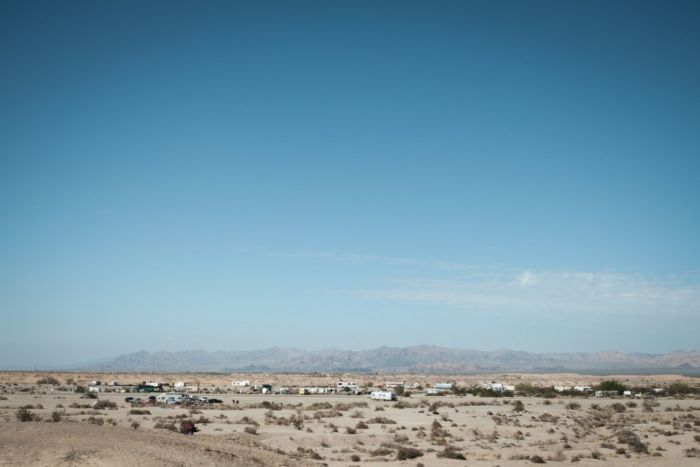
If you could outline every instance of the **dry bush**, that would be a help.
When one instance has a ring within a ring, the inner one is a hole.
[[[42,378],[37,381],[37,384],[56,385],[60,385],[60,382],[56,378],[52,376],[47,376],[49,377]]]
[[[355,428],[358,429],[367,429],[369,428],[368,424],[363,421],[359,421],[356,425]]]
[[[352,435],[356,434],[357,432],[358,431],[354,428],[348,426],[347,428],[346,426],[346,433]]]
[[[614,412],[618,413],[622,413],[626,411],[626,406],[623,404],[619,402],[615,402],[617,403],[612,404],[609,406]]]
[[[115,409],[117,408],[117,404],[111,401],[105,400],[99,400],[91,407],[96,410],[107,409]]]
[[[196,432],[199,431],[196,427],[194,422],[189,420],[184,420],[180,422],[179,431],[180,433],[188,435],[192,435]]]
[[[399,460],[403,460],[412,459],[423,456],[423,452],[417,449],[409,447],[399,446],[397,450],[396,459]]]
[[[20,407],[15,413],[15,415],[18,421],[23,422],[27,422],[36,420],[37,416],[28,409],[24,407]]]
[[[466,460],[466,458],[463,454],[458,451],[460,450],[457,446],[447,445],[442,452],[437,453],[437,458],[443,458],[461,460]]]
[[[167,422],[158,421],[154,426],[155,429],[165,429],[170,431],[177,432],[178,430],[174,423],[172,422]]]
[[[257,435],[257,426],[249,425],[244,428],[244,431],[249,434],[256,435]]]
[[[536,419],[542,422],[554,423],[558,423],[559,418],[558,416],[554,416],[548,413],[544,413],[537,418]]]
[[[335,409],[332,409],[328,410],[320,410],[315,412],[313,416],[317,419],[327,418],[342,417],[343,415],[344,414],[340,411]]]
[[[251,425],[255,426],[259,426],[259,423],[255,420],[250,417],[246,416],[245,416],[234,422],[237,424]]]
[[[633,432],[629,430],[623,430],[617,434],[618,442],[622,444],[627,444],[633,452],[639,453],[643,453],[647,454],[649,453],[647,444],[642,442],[638,436]]]
[[[562,462],[566,460],[567,459],[565,455],[564,454],[563,450],[559,449],[555,454],[549,456],[547,460],[555,462]]]
[[[366,421],[367,424],[396,424],[396,422],[395,421],[385,417],[375,417]]]
[[[128,413],[131,415],[151,415],[151,413],[149,410],[145,409],[131,409]]]
[[[361,401],[357,401],[359,402],[344,403],[340,403],[340,402],[335,404],[335,409],[341,411],[346,411],[355,408],[368,408],[369,404],[367,402]]]
[[[384,446],[382,446],[374,450],[370,451],[370,454],[375,457],[380,456],[385,456],[390,455],[394,452],[393,449],[390,449]]]
[[[65,414],[65,411],[61,410],[56,410],[51,413],[51,418],[52,422],[60,422]]]
[[[328,410],[333,408],[332,404],[328,402],[317,402],[311,404],[305,408],[303,409],[306,410],[314,410],[312,411],[321,410]]]

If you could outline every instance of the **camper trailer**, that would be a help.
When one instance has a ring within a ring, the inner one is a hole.
[[[393,401],[397,400],[397,397],[395,393],[388,391],[373,391],[370,396],[372,400]]]

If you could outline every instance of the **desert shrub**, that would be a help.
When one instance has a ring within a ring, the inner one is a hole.
[[[393,450],[383,446],[380,447],[370,452],[371,455],[376,457],[377,456],[385,456],[389,455],[393,453]]]
[[[369,406],[367,402],[361,401],[357,401],[359,402],[344,403],[340,403],[340,402],[335,404],[335,408],[336,410],[345,411],[355,408],[366,408]]]
[[[250,417],[246,416],[245,416],[234,423],[239,424],[243,424],[248,425],[259,426],[259,423]]]
[[[548,456],[548,460],[555,462],[562,462],[566,460],[567,459],[563,452],[563,450],[559,450],[553,455]]]
[[[151,413],[149,410],[145,409],[131,409],[128,413],[131,415],[150,415]]]
[[[397,450],[396,459],[399,460],[403,460],[412,459],[423,456],[423,452],[417,449],[409,447],[400,446]]]
[[[88,409],[93,407],[89,404],[79,404],[75,402],[74,402],[70,404],[69,405],[70,408],[79,409]]]
[[[355,411],[354,413],[349,416],[352,418],[362,418],[364,417],[364,413],[360,411]]]
[[[618,442],[622,444],[627,444],[633,452],[640,453],[644,453],[648,454],[648,448],[647,444],[642,442],[638,436],[633,432],[629,430],[623,430],[617,434]]]
[[[385,417],[376,417],[368,420],[367,421],[368,424],[396,424],[396,422],[395,421]]]
[[[545,461],[541,456],[537,455],[534,455],[529,458],[530,462],[534,463],[541,464],[545,463]]]
[[[202,415],[196,421],[195,419],[195,423],[207,424],[211,422],[208,418]]]
[[[437,457],[442,458],[461,460],[466,460],[466,458],[463,454],[459,452],[458,448],[451,446],[446,446],[442,452],[437,453]]]
[[[617,392],[619,395],[628,388],[624,384],[616,380],[605,380],[598,385],[596,389],[603,391]]]
[[[348,426],[347,428],[346,426],[346,433],[349,434],[353,435],[357,433],[357,430],[354,428]]]
[[[624,404],[617,402],[611,405],[610,404],[610,408],[617,413],[622,413],[626,411],[626,407]]]
[[[361,460],[360,456],[356,454],[353,454],[350,459],[353,462],[360,462]]]
[[[328,402],[317,402],[311,404],[304,409],[307,410],[311,410],[315,411],[320,410],[329,410],[333,408],[332,404]]]
[[[244,428],[244,430],[245,432],[253,435],[257,435],[257,427],[252,425],[249,425]]]
[[[158,421],[154,426],[154,428],[159,429],[164,429],[175,432],[178,431],[177,428],[173,422],[166,422]]]
[[[581,408],[581,404],[573,401],[566,404],[565,407],[568,410],[577,410]]]
[[[356,425],[355,428],[358,429],[367,429],[369,428],[368,424],[363,421],[359,421]]]
[[[18,421],[22,422],[26,422],[33,421],[36,419],[36,415],[29,410],[29,409],[22,407],[15,412],[15,415]]]
[[[180,422],[179,428],[179,432],[183,434],[192,435],[196,432],[199,431],[196,427],[194,422],[189,420],[184,420]]]
[[[513,412],[523,412],[525,411],[525,407],[523,402],[519,400],[516,400],[513,405]]]
[[[316,411],[314,414],[314,418],[318,419],[325,418],[342,417],[343,415],[341,411],[335,409],[331,409],[329,410],[324,410]]]
[[[679,382],[675,382],[677,383],[672,383],[669,387],[668,391],[670,395],[683,395],[688,394],[692,392],[692,390],[688,384]]]
[[[90,399],[98,399],[98,394],[95,392],[87,392],[81,397],[85,398]]]
[[[395,408],[400,409],[410,408],[414,408],[418,406],[418,404],[411,403],[404,401],[398,401],[394,406]]]
[[[99,400],[91,407],[96,410],[105,409],[115,409],[117,408],[117,404],[111,401],[105,400]]]
[[[700,458],[700,449],[694,447],[692,448],[687,449],[683,452],[685,452],[686,457],[691,457]]]
[[[51,418],[52,422],[60,422],[65,414],[66,413],[62,410],[56,410],[51,413]]]
[[[544,413],[538,417],[538,420],[542,422],[554,423],[558,423],[559,418],[558,416],[554,416],[548,413]]]
[[[630,401],[625,404],[628,408],[635,408],[637,407],[637,403],[633,401]]]
[[[90,416],[87,420],[88,423],[91,424],[99,425],[100,426],[104,424],[104,420],[102,417],[98,417]]]
[[[60,385],[60,382],[56,378],[52,376],[48,376],[40,379],[37,382],[37,384],[45,384],[56,385]]]

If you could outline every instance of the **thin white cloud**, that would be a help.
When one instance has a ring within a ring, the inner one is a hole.
[[[438,272],[449,279],[409,279],[401,278],[384,281],[368,288],[341,291],[349,294],[372,300],[381,300],[410,303],[439,304],[462,310],[487,311],[510,313],[535,312],[570,313],[657,313],[662,314],[675,313],[700,315],[700,276],[693,274],[683,277],[660,278],[639,275],[606,272],[574,271],[517,270],[495,266],[482,267],[442,261],[318,250],[268,251],[265,255],[292,258],[302,258],[409,267],[412,273],[425,272],[426,278]]]
[[[353,291],[365,299],[446,305],[463,309],[478,311],[520,312],[543,311],[586,313],[685,313],[700,314],[700,284],[657,280],[631,275],[585,272],[569,272],[525,271],[516,275],[505,273],[487,280],[479,279],[442,280],[400,279],[387,281],[379,287]]]

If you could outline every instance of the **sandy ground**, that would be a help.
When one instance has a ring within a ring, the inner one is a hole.
[[[34,384],[41,374],[0,373],[0,465],[141,465],[145,466],[176,465],[354,466],[363,465],[414,466],[518,466],[532,464],[533,455],[553,465],[627,466],[646,465],[671,466],[700,465],[700,429],[700,400],[659,398],[644,404],[642,400],[583,398],[495,398],[415,395],[396,402],[375,402],[364,396],[284,395],[221,395],[225,403],[191,409],[177,406],[133,407],[123,399],[134,394],[100,394],[98,400],[113,402],[116,408],[93,409],[94,400],[81,398],[80,394],[59,391],[48,386]],[[181,420],[194,420],[200,431],[191,436],[168,430],[170,423],[176,428]],[[15,414],[23,406],[40,421],[19,422]],[[303,375],[278,375],[264,378],[291,385],[290,379],[303,381]],[[398,461],[399,451],[406,448],[416,449],[422,456]],[[659,385],[668,378],[637,377]],[[156,379],[149,375],[130,375],[137,381]],[[583,384],[596,382],[580,375],[572,375]],[[522,401],[525,411],[515,411],[515,401]],[[171,375],[178,379],[193,380],[193,375]],[[52,413],[60,412],[60,421],[52,421]],[[55,375],[63,382],[68,375]],[[440,457],[446,454],[464,459]]]

